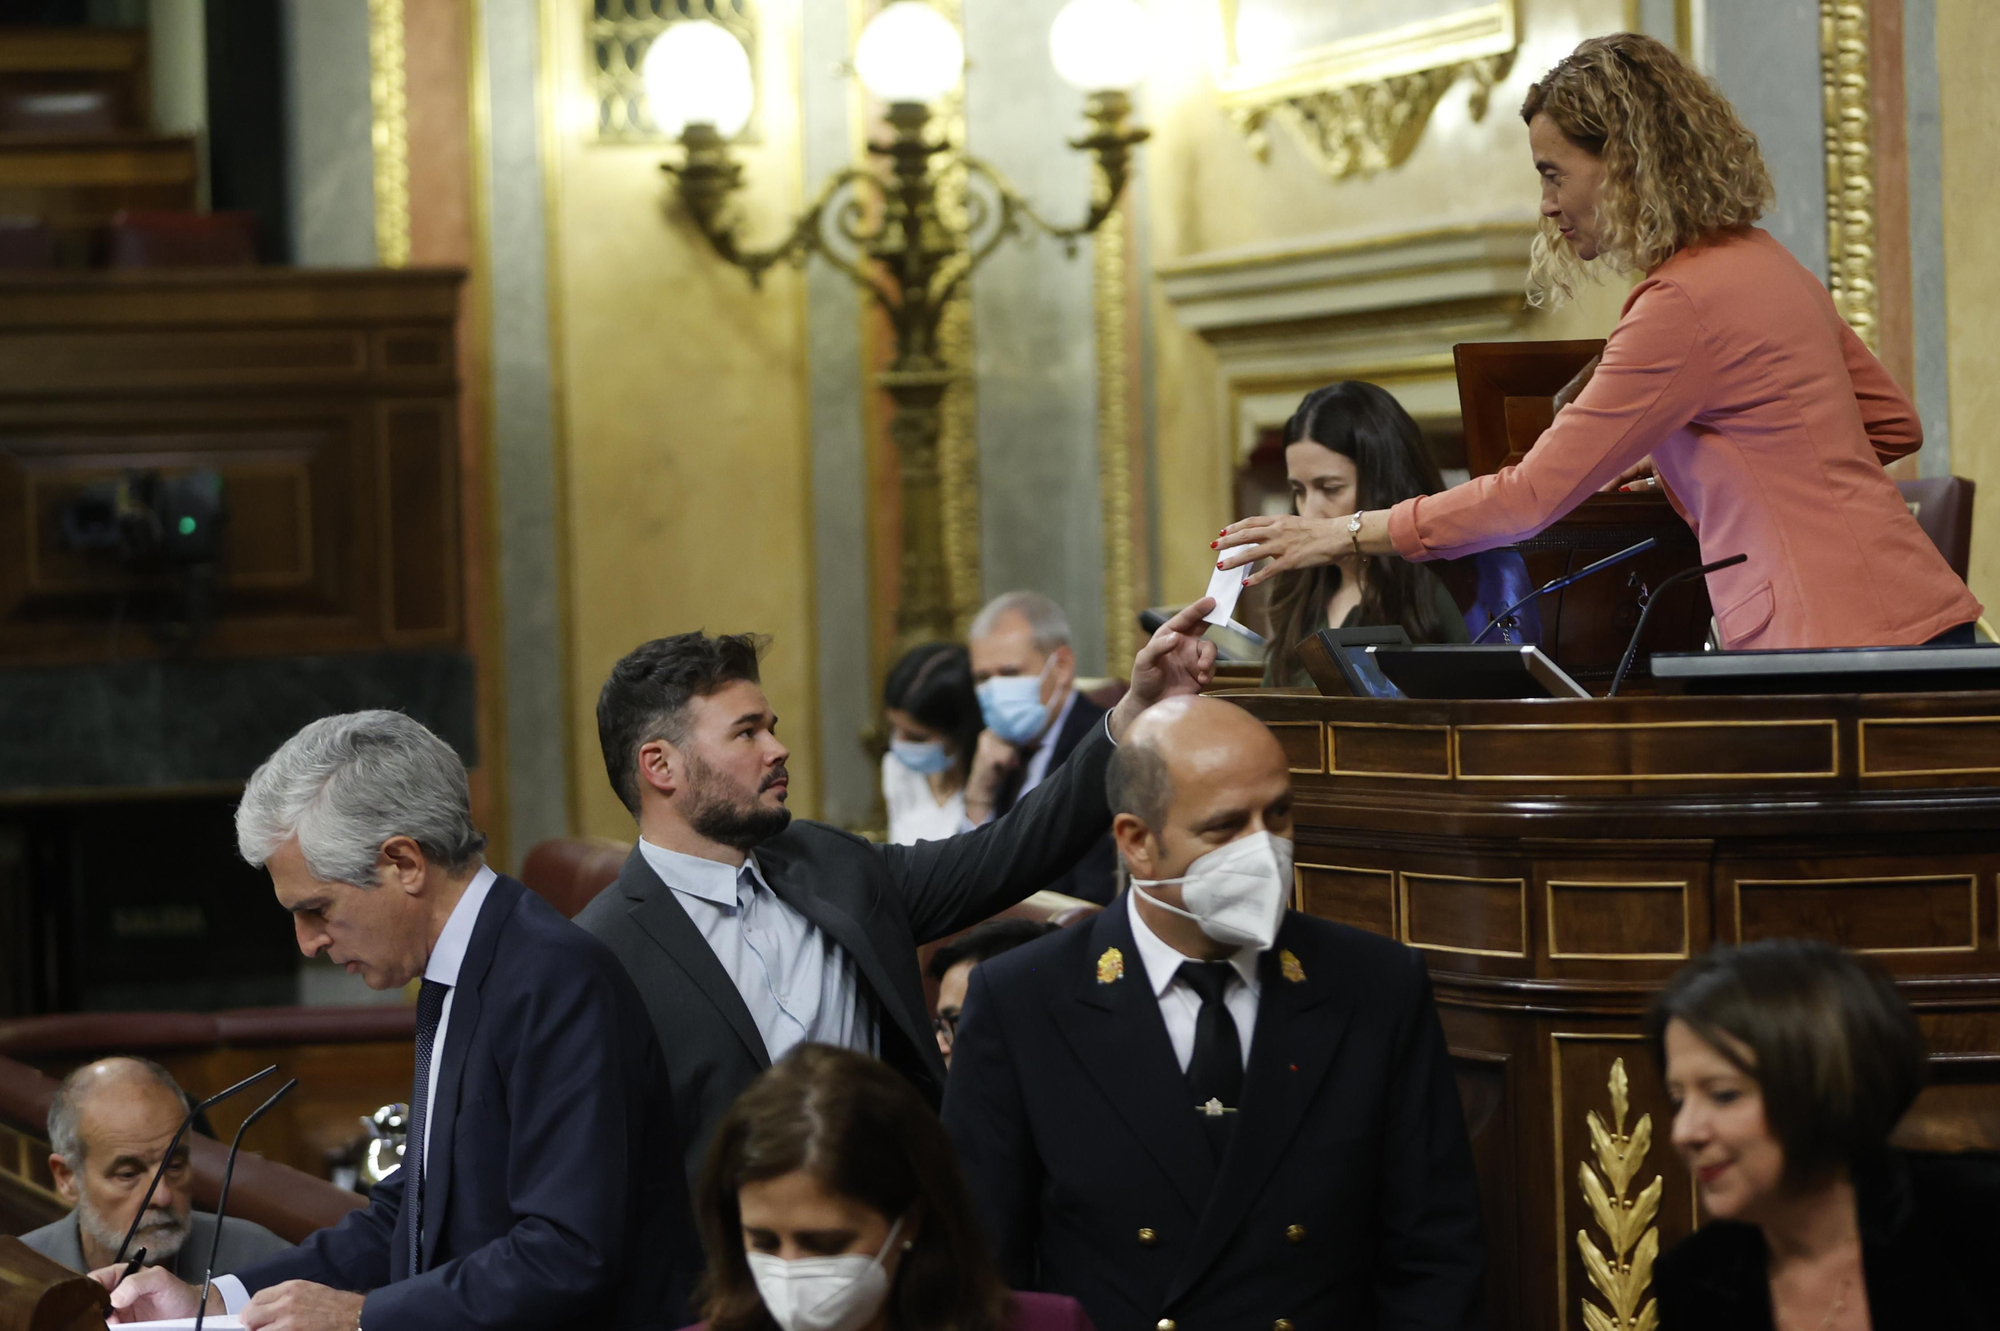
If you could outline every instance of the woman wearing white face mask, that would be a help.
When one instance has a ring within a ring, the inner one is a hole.
[[[802,1045],[752,1083],[718,1126],[694,1201],[709,1264],[700,1293],[706,1331],[1091,1331],[1091,1323],[1072,1299],[1010,1292],[1001,1283],[972,1213],[965,1185],[943,1127],[915,1091],[887,1065],[852,1051],[812,1044]]]
[[[889,673],[884,690],[885,717],[892,735],[888,754],[884,754],[881,779],[891,844],[905,845],[957,835],[964,820],[966,778],[982,725],[980,705],[974,692],[968,653],[962,645],[937,643],[918,646],[902,656]]]

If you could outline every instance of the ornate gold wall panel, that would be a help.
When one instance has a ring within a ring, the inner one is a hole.
[[[1106,666],[1114,672],[1138,650],[1138,592],[1135,586],[1132,459],[1133,455],[1127,259],[1129,209],[1123,203],[1093,237],[1094,316],[1097,372],[1097,438],[1103,550],[1103,588]]]
[[[409,263],[411,248],[404,8],[403,0],[369,0],[370,82],[375,235],[378,259],[386,267],[403,267]]]
[[[1828,253],[1828,285],[1839,312],[1866,345],[1877,350],[1878,332],[1875,232],[1875,179],[1870,86],[1870,0],[1820,0]]]
[[[1628,1082],[1622,1057],[1613,1062],[1608,1084],[1614,1123],[1608,1128],[1594,1108],[1586,1116],[1596,1166],[1580,1161],[1577,1177],[1592,1218],[1608,1241],[1610,1252],[1602,1251],[1585,1230],[1579,1229],[1575,1237],[1591,1284],[1610,1306],[1610,1312],[1586,1298],[1581,1309],[1589,1331],[1652,1331],[1659,1325],[1657,1302],[1648,1298],[1653,1266],[1659,1251],[1659,1231],[1652,1223],[1659,1213],[1664,1177],[1658,1174],[1634,1199],[1627,1194],[1652,1145],[1652,1115],[1642,1114],[1630,1134],[1624,1129],[1629,1111]]]

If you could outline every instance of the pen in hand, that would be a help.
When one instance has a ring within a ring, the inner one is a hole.
[[[143,1246],[138,1248],[120,1275],[117,1283],[121,1283],[141,1269],[145,1259],[147,1250]],[[116,1282],[112,1288],[117,1288]]]

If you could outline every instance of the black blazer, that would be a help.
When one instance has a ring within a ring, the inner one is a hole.
[[[1481,1325],[1482,1249],[1476,1184],[1463,1116],[1425,969],[1410,950],[1380,937],[1292,911],[1260,964],[1261,995],[1240,1114],[1224,1159],[1214,1162],[1134,941],[1126,906],[1119,902],[1096,918],[988,961],[975,970],[956,1038],[944,1116],[1008,1284],[1076,1296],[1100,1331],[1149,1331],[1171,1318],[1184,1328],[1267,1329],[1283,1318],[1300,1331],[1403,1327],[1444,1331]]]
[[[934,1036],[915,950],[919,945],[987,919],[1061,875],[1108,826],[1104,771],[1113,748],[1101,723],[1064,764],[1009,813],[968,834],[909,846],[879,845],[818,822],[797,820],[754,852],[771,891],[820,928],[854,960],[865,994],[879,1019],[880,1056],[907,1076],[934,1105],[942,1098],[945,1070]],[[635,847],[615,884],[601,893],[577,916],[577,923],[609,945],[637,984],[665,1052],[679,1131],[679,1151],[690,1179],[697,1177],[712,1129],[735,1098],[771,1060],[742,997],[693,921]]]
[[[1989,1331],[2000,1326],[2000,1278],[1996,1278],[1995,1257],[2000,1251],[2000,1154],[1892,1152],[1880,1164],[1857,1175],[1856,1188],[1868,1306],[1874,1331]],[[1764,1239],[1759,1228],[1748,1224],[1715,1220],[1688,1236],[1658,1261],[1656,1286],[1663,1326],[1668,1331],[1769,1331],[1773,1327]]]
[[[369,1206],[310,1236],[301,1247],[238,1274],[251,1293],[295,1278],[368,1294],[361,1320],[372,1331],[428,1331],[440,1327],[531,1329],[673,1327],[681,1324],[689,1289],[672,1285],[673,1273],[695,1270],[700,1261],[674,1145],[673,1110],[660,1051],[639,996],[610,952],[512,878],[501,876],[482,903],[455,989],[438,1072],[425,1185],[423,1271],[411,1275],[402,1170],[373,1188]]]
[[[1101,904],[1110,902],[1116,890],[1116,851],[1108,828],[1079,860],[1065,872],[1050,881],[1036,885],[1036,889],[1046,889]],[[1060,730],[1048,742],[1053,745],[1049,764],[1043,778],[1045,783],[1091,731],[1102,728],[1107,711],[1079,692]],[[1025,762],[1010,773],[997,790],[994,805],[996,815],[1008,813],[1020,797],[1020,787],[1025,775]]]

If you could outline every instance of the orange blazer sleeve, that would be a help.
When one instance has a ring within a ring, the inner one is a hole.
[[[1840,326],[1842,352],[1869,441],[1884,466],[1917,450],[1923,441],[1920,419],[1913,404],[1877,358],[1843,320]]]
[[[1691,421],[1703,407],[1709,384],[1706,349],[1692,301],[1673,283],[1656,283],[1636,293],[1627,313],[1608,338],[1598,370],[1578,398],[1562,410],[1520,463],[1436,494],[1404,500],[1390,511],[1390,537],[1398,554],[1408,559],[1454,558],[1511,543],[1537,532],[1566,514]]]

